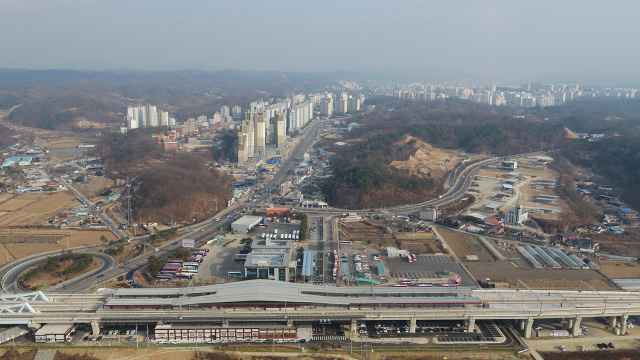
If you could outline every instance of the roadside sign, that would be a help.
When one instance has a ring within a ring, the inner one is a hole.
[[[185,248],[195,248],[195,240],[191,239],[183,239],[182,242],[182,247]]]

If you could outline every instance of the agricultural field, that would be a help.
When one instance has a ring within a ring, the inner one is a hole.
[[[101,243],[100,239],[103,235],[109,240],[117,240],[110,231],[96,230],[86,230],[66,229],[62,230],[55,228],[48,229],[0,229],[0,242],[4,246],[0,246],[0,264],[31,255],[50,251],[67,249],[67,239],[68,241],[68,247],[72,248],[87,245]]]
[[[463,233],[440,227],[437,230],[439,234],[443,237],[446,243],[459,259],[463,259],[468,255],[477,255],[479,261],[494,261],[493,256],[477,241],[471,236]]]
[[[60,212],[71,209],[81,203],[70,193],[66,191],[58,191],[50,194],[23,194],[19,195],[15,194],[9,197],[3,197],[0,206],[0,228],[5,227],[11,227],[35,225],[41,225],[48,220],[57,216]]]
[[[616,290],[614,286],[610,285],[606,278],[595,270],[548,269],[521,269],[514,266],[508,261],[500,262],[465,262],[465,265],[474,277],[476,279],[485,278],[489,278],[493,281],[501,281],[510,283],[514,288],[518,278],[532,288],[537,289],[565,289],[567,290],[578,289],[580,280],[582,280],[599,290]]]
[[[635,279],[640,278],[640,265],[638,262],[628,261],[615,261],[601,260],[599,264],[601,268],[600,271],[601,274],[610,279]]]

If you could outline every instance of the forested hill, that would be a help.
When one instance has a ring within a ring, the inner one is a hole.
[[[212,169],[207,165],[213,161],[210,152],[192,153],[164,154],[161,145],[150,135],[160,131],[156,128],[130,130],[127,134],[109,134],[102,137],[95,150],[95,155],[102,156],[105,163],[104,175],[116,179],[124,179],[128,177],[132,180],[134,219],[155,219],[159,222],[190,220],[195,218],[204,219],[216,213],[216,209],[224,209],[231,196],[233,178],[228,174]]]
[[[574,103],[550,108],[521,110],[511,107],[494,107],[458,99],[447,99],[443,101],[420,102],[387,97],[372,98],[368,103],[376,105],[376,111],[353,119],[362,126],[349,132],[342,141],[350,142],[354,145],[336,151],[334,159],[335,174],[326,184],[323,191],[329,203],[334,206],[358,208],[406,203],[434,193],[440,184],[435,183],[427,174],[411,174],[392,167],[391,162],[398,160],[405,160],[417,150],[409,143],[399,146],[397,140],[406,136],[424,141],[438,148],[463,150],[469,153],[479,153],[500,155],[527,152],[531,150],[569,147],[577,141],[566,137],[565,127],[579,132],[601,132],[610,135],[617,132],[632,133],[638,129],[639,117],[635,112],[624,112],[628,109],[636,109],[634,104],[613,101],[609,103]],[[606,110],[607,107],[621,111]]]

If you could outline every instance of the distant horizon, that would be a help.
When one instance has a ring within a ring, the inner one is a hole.
[[[399,0],[395,1],[371,0],[308,2],[246,0],[241,2],[193,0],[182,4],[164,0],[112,1],[26,1],[0,0],[0,47],[3,51],[0,68],[49,69],[75,69],[79,71],[109,71],[99,69],[146,69],[150,71],[192,69],[211,71],[226,69],[315,73],[342,71],[383,72],[393,69],[415,69],[436,80],[470,78],[481,82],[512,83],[537,81],[555,74],[600,76],[604,74],[639,74],[640,39],[632,30],[640,9],[640,2],[628,0],[609,2],[590,0],[541,0],[530,3],[499,0],[488,2],[452,2]]]
[[[583,74],[576,73],[572,74],[550,74],[538,79],[508,82],[496,81],[489,79],[481,79],[470,74],[456,77],[451,73],[443,73],[451,78],[447,80],[440,80],[424,81],[418,80],[426,73],[436,73],[438,70],[428,69],[397,69],[375,70],[342,70],[320,71],[263,70],[239,69],[230,68],[208,69],[195,67],[189,68],[164,69],[158,68],[140,69],[136,68],[88,69],[58,68],[10,68],[2,67],[0,72],[8,72],[31,71],[35,72],[58,71],[66,71],[84,73],[111,73],[126,72],[149,73],[201,71],[207,73],[232,72],[238,72],[262,74],[273,73],[280,73],[306,75],[325,75],[343,73],[347,76],[354,75],[377,77],[403,77],[406,81],[391,79],[382,80],[370,78],[370,80],[385,81],[392,81],[405,84],[409,82],[454,84],[464,80],[470,82],[481,82],[498,86],[515,86],[524,83],[543,83],[558,84],[563,83],[605,84],[611,84],[640,85],[640,72],[636,73]],[[357,80],[338,77],[334,80],[347,80],[357,82]],[[410,80],[411,73],[415,73],[415,80]]]

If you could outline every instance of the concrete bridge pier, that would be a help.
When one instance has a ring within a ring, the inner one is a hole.
[[[416,325],[416,318],[414,317],[408,321],[409,325],[409,332],[411,333],[415,333]]]
[[[357,320],[352,320],[351,323],[351,333],[354,334],[357,332]]]
[[[228,327],[229,325],[229,321],[228,319],[224,319],[222,322],[222,326],[224,327]]]
[[[467,320],[466,323],[468,331],[469,332],[474,332],[475,328],[475,319],[473,318],[471,318]]]
[[[574,319],[571,319],[571,325],[572,323],[571,330],[572,336],[578,336],[580,331],[581,317],[579,316]]]
[[[91,324],[93,335],[99,335],[100,333],[100,323],[99,323],[96,321],[92,321]]]
[[[287,325],[288,327],[292,327],[293,325],[293,320],[289,319],[287,321]]]
[[[526,319],[525,324],[524,337],[526,338],[530,338],[532,334],[533,317],[530,317]]]
[[[30,321],[28,324],[28,328],[34,332],[36,332],[41,326],[41,324],[39,323],[35,323]]]
[[[628,314],[624,314],[621,318],[620,327],[620,335],[624,335],[626,331],[626,326],[628,319]]]
[[[609,323],[614,329],[617,323],[617,316],[611,316],[609,320]]]
[[[518,321],[518,329],[523,332],[524,332],[525,326],[525,321],[524,319],[520,319],[516,321]]]
[[[567,324],[567,329],[570,330],[573,328],[574,320],[573,318],[569,318]]]

